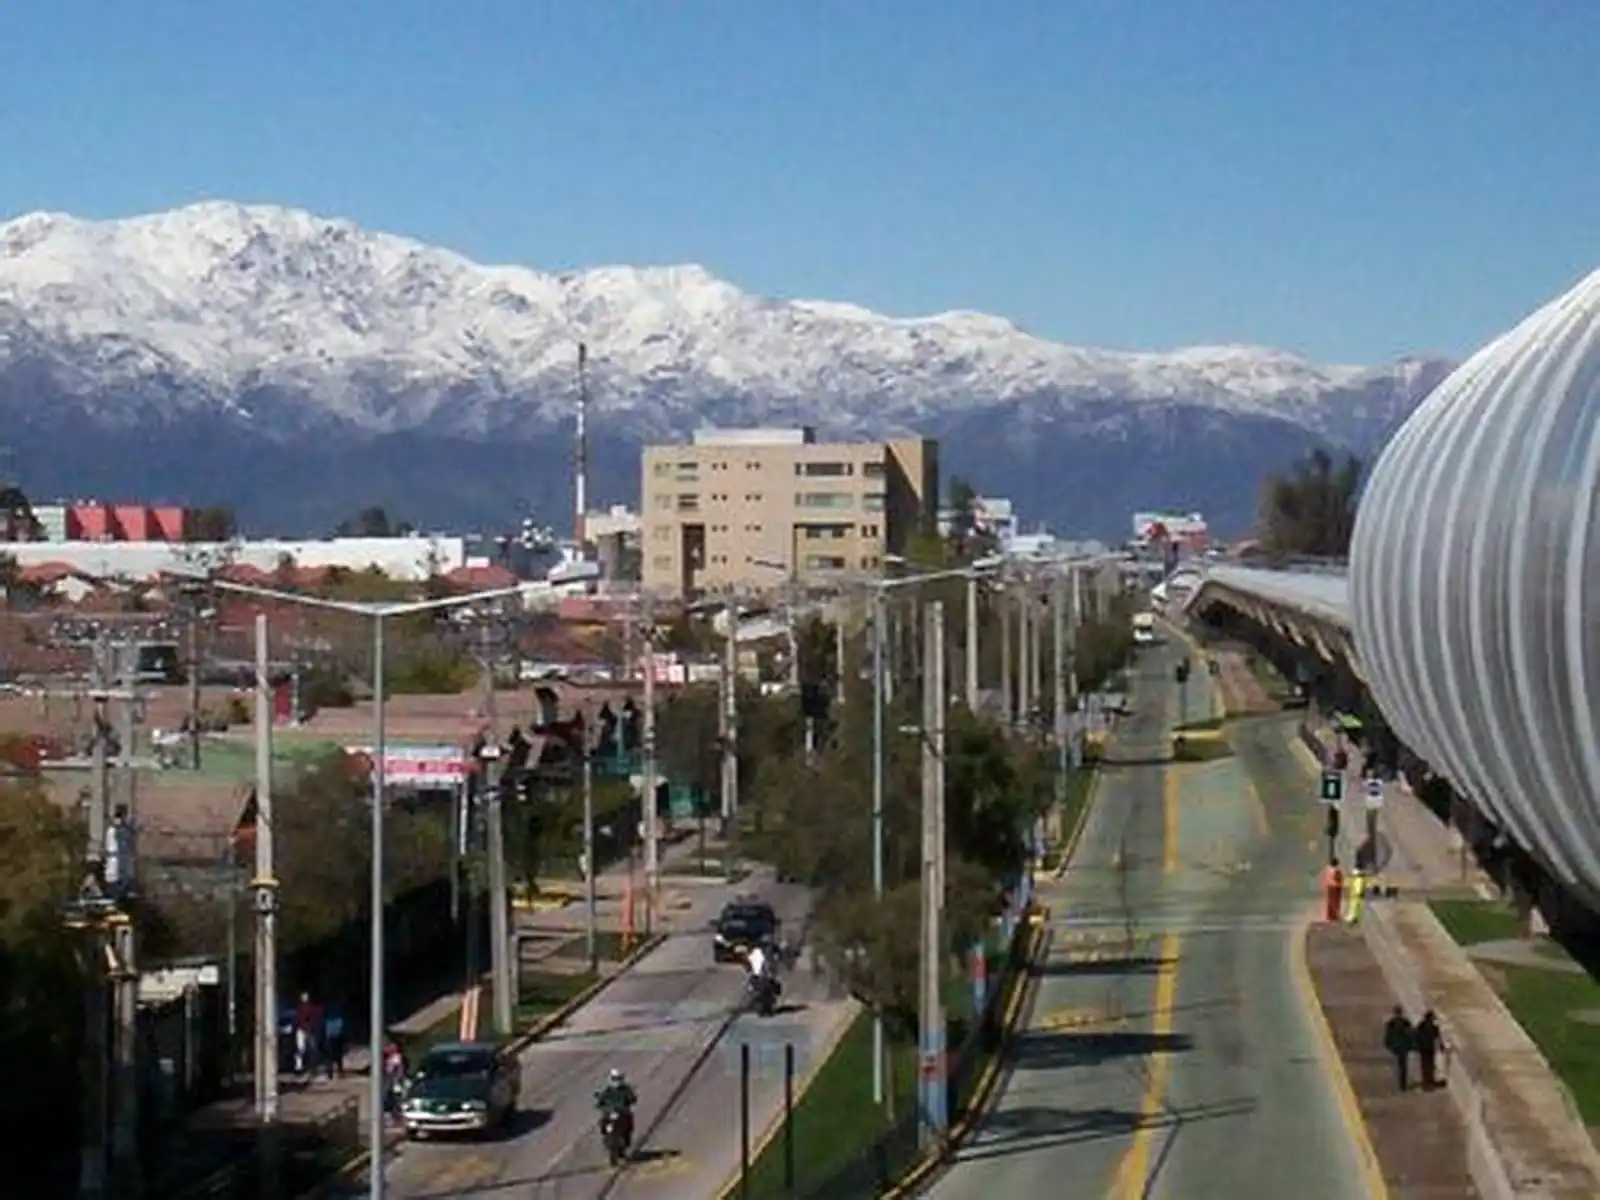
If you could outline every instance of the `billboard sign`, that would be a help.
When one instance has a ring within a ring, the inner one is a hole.
[[[1159,543],[1168,546],[1181,546],[1193,550],[1203,550],[1209,543],[1208,527],[1201,513],[1182,514],[1155,512],[1134,513],[1132,522],[1135,541],[1141,544]]]
[[[388,786],[421,790],[448,790],[463,785],[473,766],[462,746],[447,744],[386,744],[384,764],[385,781]],[[370,764],[373,758],[372,746],[348,746],[346,752]]]

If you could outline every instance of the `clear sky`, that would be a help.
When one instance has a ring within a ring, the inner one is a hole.
[[[479,259],[549,267],[694,261],[755,292],[850,300],[899,315],[966,307],[1007,315],[1040,335],[1082,344],[1156,349],[1208,341],[1280,345],[1324,361],[1376,361],[1411,352],[1464,353],[1600,263],[1600,2],[1584,0],[347,0],[8,0],[0,27],[0,214],[50,208],[95,217],[140,213],[206,197],[289,204],[441,243]]]

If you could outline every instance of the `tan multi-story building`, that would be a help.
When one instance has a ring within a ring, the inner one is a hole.
[[[650,446],[643,451],[641,489],[643,584],[648,591],[677,596],[732,590],[769,590],[791,579],[807,586],[826,586],[881,572],[886,555],[903,553],[912,536],[935,527],[938,497],[938,444],[929,438],[880,443],[818,444],[811,429],[710,430],[697,431],[691,444]]]

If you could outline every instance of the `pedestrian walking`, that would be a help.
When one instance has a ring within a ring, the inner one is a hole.
[[[324,1040],[323,1057],[328,1079],[343,1077],[346,1048],[346,1034],[344,1013],[341,1006],[331,1004],[325,1011],[323,1025]]]
[[[1425,1090],[1431,1090],[1439,1086],[1441,1082],[1437,1073],[1437,1062],[1439,1053],[1444,1047],[1442,1033],[1435,1012],[1430,1009],[1425,1011],[1414,1030],[1413,1037],[1418,1056],[1422,1085]]]
[[[1398,1090],[1404,1092],[1409,1089],[1409,1063],[1411,1054],[1416,1046],[1415,1029],[1412,1023],[1406,1016],[1401,1006],[1396,1005],[1384,1027],[1383,1036],[1383,1047],[1395,1060]]]

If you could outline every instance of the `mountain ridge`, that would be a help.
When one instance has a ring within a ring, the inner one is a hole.
[[[217,488],[205,469],[256,453],[277,462],[316,441],[381,453],[373,444],[404,434],[458,445],[466,462],[519,447],[525,474],[563,476],[577,391],[577,344],[587,345],[591,430],[620,454],[644,441],[682,438],[699,425],[810,425],[832,438],[881,437],[916,432],[947,438],[946,474],[961,471],[1057,523],[1084,507],[1047,480],[1018,481],[978,443],[1046,437],[1050,445],[1019,445],[1041,472],[1055,459],[1170,442],[1163,429],[1184,427],[1189,458],[1163,498],[1244,512],[1246,499],[1191,480],[1209,441],[1242,455],[1249,470],[1290,444],[1371,450],[1452,366],[1421,355],[1380,366],[1319,366],[1288,352],[1249,346],[1200,346],[1159,353],[1073,347],[1033,336],[1006,318],[963,311],[891,318],[843,301],[778,299],[749,294],[697,264],[555,272],[478,264],[452,251],[287,207],[212,201],[110,222],[33,212],[0,225],[0,412],[26,460],[76,427],[87,440],[110,439],[101,459],[143,430],[207,427],[215,461],[171,464],[180,492]],[[410,491],[442,518],[490,519],[488,505],[449,499],[458,481],[422,480]],[[593,494],[632,500],[637,482],[600,476]],[[548,508],[563,492],[545,479],[516,497]],[[477,464],[487,488],[504,490],[515,468]],[[47,488],[61,472],[41,471]]]

